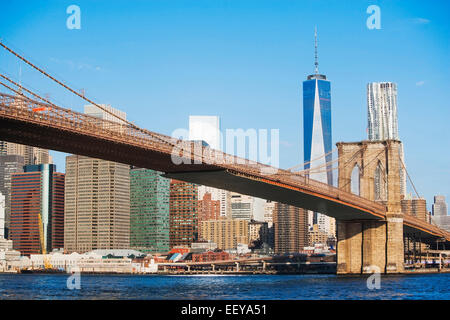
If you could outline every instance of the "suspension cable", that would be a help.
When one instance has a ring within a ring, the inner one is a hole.
[[[403,162],[403,161],[399,155],[400,162],[407,175],[408,179],[410,182],[418,198],[420,198],[420,196],[417,191],[413,182]]]
[[[57,106],[50,101],[38,95],[19,84],[7,77],[0,73],[0,77],[1,77],[13,84],[22,90],[26,91],[26,92],[52,106],[57,107]],[[17,94],[21,95],[26,98],[29,98],[19,91],[17,91],[8,86],[3,83],[0,82],[0,84],[4,86]]]
[[[298,167],[306,165],[318,160],[331,154],[336,151],[337,151],[337,148],[334,148],[334,149],[316,158],[306,162],[298,164],[294,166],[287,169],[285,170],[292,171],[294,169],[298,168]]]
[[[55,78],[20,55],[8,47],[0,40],[0,46],[2,47],[33,68],[63,87],[79,97],[97,107],[107,113],[111,115],[121,121],[129,125],[135,129],[140,131],[162,141],[163,142],[168,144],[173,145],[173,143],[164,139],[160,136],[149,131],[141,128],[137,126],[128,120],[124,119],[91,100],[71,88]]]

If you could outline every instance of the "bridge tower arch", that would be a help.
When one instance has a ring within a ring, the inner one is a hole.
[[[397,273],[403,271],[404,252],[403,243],[403,215],[401,211],[401,193],[400,160],[401,142],[396,140],[387,140],[385,141],[365,141],[350,143],[337,143],[339,160],[338,165],[339,169],[338,186],[341,190],[355,193],[356,189],[362,197],[379,202],[386,206],[387,211],[385,219],[379,220],[337,221],[337,274],[356,274],[373,272],[375,266],[385,273]]]

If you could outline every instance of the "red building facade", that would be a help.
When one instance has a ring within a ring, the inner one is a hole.
[[[13,174],[11,180],[11,221],[10,238],[13,242],[14,249],[20,251],[23,255],[38,254],[44,252],[49,252],[55,249],[64,247],[64,174],[55,172],[55,166],[50,164],[24,166],[24,173]]]
[[[196,241],[198,237],[198,190],[197,185],[176,180],[171,180],[170,187],[170,222],[169,241],[171,249],[177,246],[190,246],[191,243]]]
[[[195,262],[205,262],[222,261],[229,260],[232,258],[229,253],[222,251],[208,251],[206,252],[192,255],[192,261]]]

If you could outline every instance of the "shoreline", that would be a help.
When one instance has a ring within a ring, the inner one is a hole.
[[[255,276],[268,275],[266,276],[275,275],[335,275],[341,277],[363,277],[370,276],[372,273],[364,274],[337,274],[334,272],[280,272],[273,272],[264,271],[266,272],[243,271],[238,272],[234,271],[226,272],[189,272],[167,272],[145,273],[106,272],[81,272],[80,275],[101,275],[108,276],[112,275],[131,276]],[[450,269],[438,271],[439,270],[422,270],[410,270],[399,273],[391,274],[382,273],[381,276],[415,275],[444,274],[450,274]],[[64,271],[60,272],[47,272],[43,270],[37,270],[30,272],[0,272],[0,275],[52,275],[71,276],[72,274]]]

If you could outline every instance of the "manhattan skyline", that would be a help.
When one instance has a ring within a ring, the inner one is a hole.
[[[223,1],[209,4],[203,1],[192,4],[176,1],[171,6],[158,2],[137,2],[135,7],[127,7],[121,16],[124,2],[106,3],[95,7],[85,1],[78,2],[82,13],[82,30],[68,30],[65,26],[67,5],[51,1],[44,4],[30,3],[25,16],[19,2],[12,1],[2,10],[0,28],[3,40],[27,56],[33,56],[37,65],[47,65],[50,71],[76,88],[86,88],[86,96],[131,114],[130,120],[150,130],[170,134],[175,128],[188,128],[187,117],[193,114],[220,116],[223,128],[280,128],[280,166],[286,168],[303,162],[301,81],[314,70],[313,31],[316,24],[320,37],[320,65],[333,83],[333,145],[339,141],[355,141],[366,139],[367,114],[366,85],[370,82],[392,81],[398,84],[398,104],[399,134],[404,144],[406,165],[420,194],[426,198],[429,208],[434,194],[442,194],[449,198],[449,152],[445,146],[448,139],[446,97],[450,81],[445,77],[448,70],[448,10],[415,1],[402,8],[399,2],[379,1],[382,22],[380,30],[368,30],[366,25],[368,1],[345,5],[340,2],[307,1],[295,3],[265,1],[244,3]],[[63,92],[18,63],[6,53],[1,53],[0,68],[17,79],[21,67],[23,83],[75,110],[82,112],[83,102],[74,98],[63,98]],[[64,155],[52,152],[58,171],[64,171]]]

